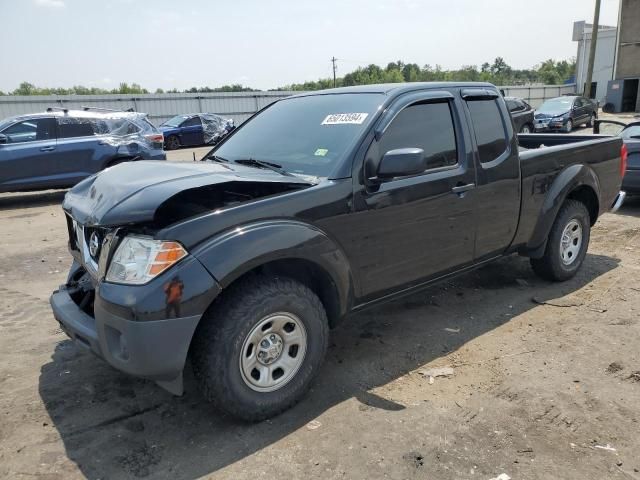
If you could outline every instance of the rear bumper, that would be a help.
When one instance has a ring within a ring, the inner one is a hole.
[[[623,179],[621,188],[629,194],[637,195],[640,194],[640,170],[627,170]]]
[[[624,191],[620,191],[616,197],[612,206],[611,211],[613,213],[615,213],[622,205],[623,204],[626,197],[626,192]]]

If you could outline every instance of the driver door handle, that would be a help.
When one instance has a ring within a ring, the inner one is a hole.
[[[46,146],[48,147],[44,147],[40,148],[40,151],[47,152],[56,150],[54,146]]]
[[[457,194],[461,194],[466,192],[476,187],[475,183],[468,183],[470,184],[462,185],[458,185],[452,188],[452,192]]]

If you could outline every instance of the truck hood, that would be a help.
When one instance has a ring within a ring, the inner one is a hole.
[[[312,185],[308,181],[292,176],[285,176],[273,171],[249,167],[230,163],[194,162],[138,161],[125,163],[112,167],[84,180],[68,191],[63,202],[63,209],[82,225],[93,226],[119,226],[142,223],[153,222],[158,209],[173,197],[186,191],[197,192],[197,188],[208,187],[200,193],[211,197],[215,192],[210,189],[219,185],[221,190],[226,190],[232,184],[248,188],[255,188],[268,194],[282,193]]]

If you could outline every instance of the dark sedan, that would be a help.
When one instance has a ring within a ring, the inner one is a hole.
[[[613,135],[617,135],[621,137],[626,148],[627,155],[626,168],[621,189],[630,195],[640,195],[640,121],[636,121],[626,124],[620,122],[607,120],[600,120],[595,123],[594,133],[599,133]]]
[[[159,126],[160,131],[164,134],[164,145],[166,150],[173,150],[183,146],[215,145],[231,131],[235,128],[234,121],[211,113],[198,113],[190,114],[178,115],[170,119]]]
[[[591,128],[597,118],[597,106],[592,100],[579,96],[562,96],[545,101],[535,112],[535,132],[548,131],[561,131],[569,134],[575,127],[583,124]]]
[[[505,97],[505,101],[506,103],[514,123],[515,130],[520,133],[532,133],[534,130],[534,109],[526,102],[520,98],[512,97]]]

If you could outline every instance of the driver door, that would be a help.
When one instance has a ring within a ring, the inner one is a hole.
[[[449,92],[432,92],[422,94],[406,105],[389,109],[388,124],[377,140],[373,141],[366,155],[364,178],[374,176],[382,157],[390,150],[407,148],[421,148],[427,160],[427,169],[419,175],[390,179],[377,185],[361,185],[354,198],[355,209],[350,256],[357,260],[361,287],[360,298],[364,301],[409,288],[472,263],[475,237],[474,212],[476,208],[475,185],[475,171],[473,159],[465,157],[464,142],[454,98]]]
[[[181,144],[185,146],[190,145],[200,145],[204,144],[203,130],[202,123],[200,117],[196,115],[184,121],[181,125]]]

